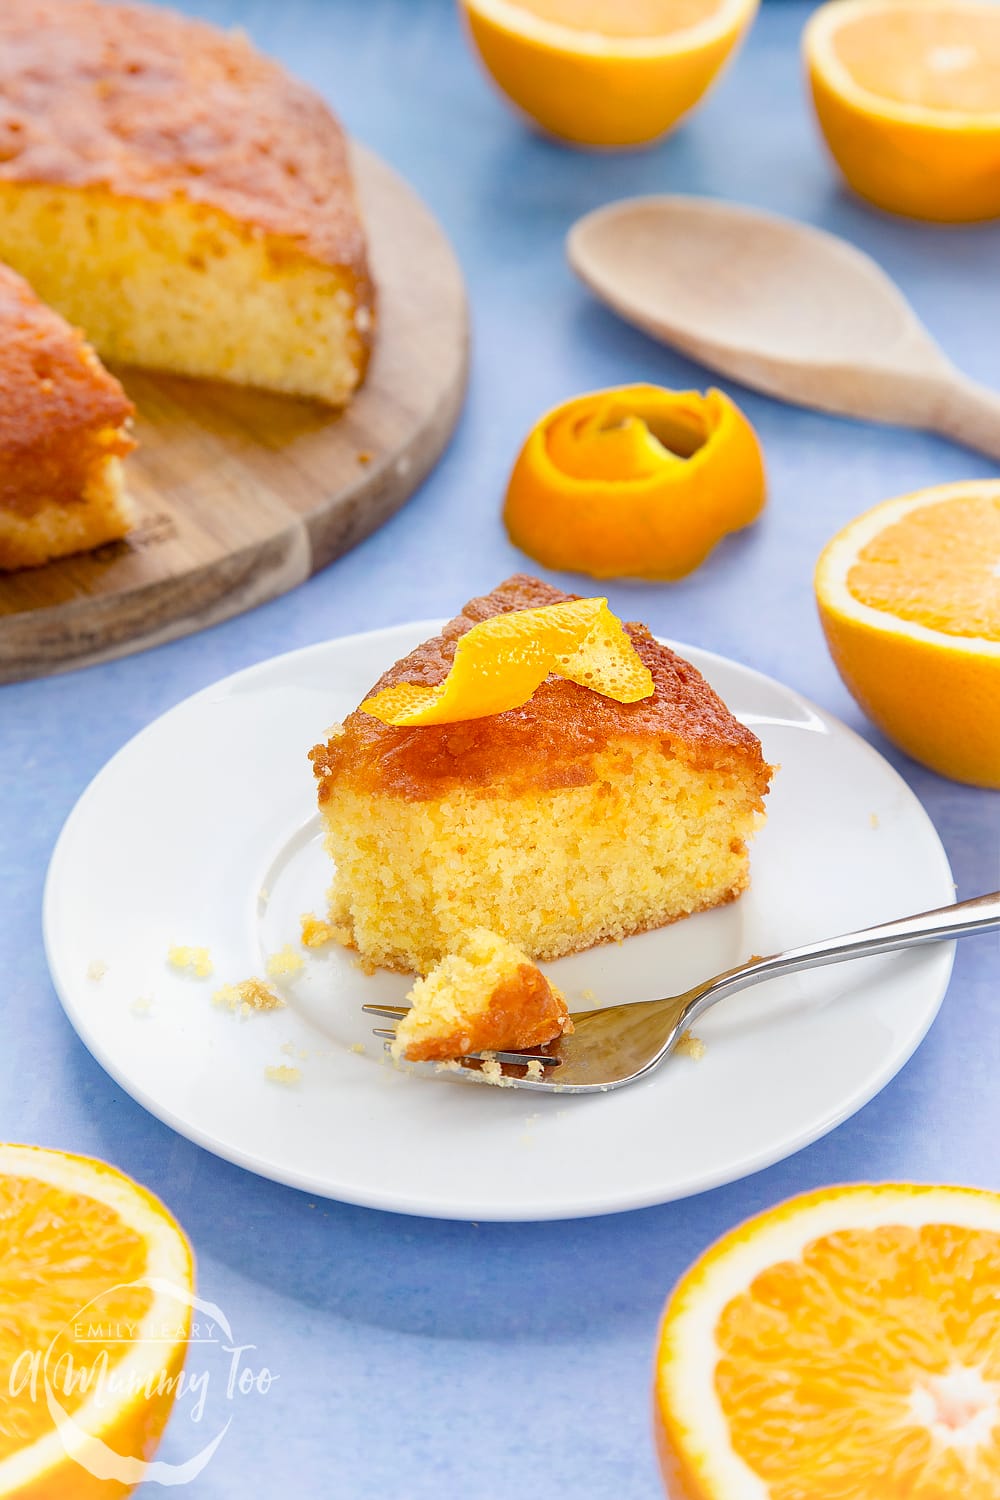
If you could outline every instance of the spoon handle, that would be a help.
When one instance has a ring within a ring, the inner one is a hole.
[[[1000,462],[1000,394],[965,378],[957,373],[940,388],[940,399],[936,401],[927,423],[930,428]]]
[[[1000,890],[940,908],[762,958],[720,976],[690,1003],[683,1016],[683,1026],[689,1025],[725,996],[763,980],[824,965],[1000,928]]]

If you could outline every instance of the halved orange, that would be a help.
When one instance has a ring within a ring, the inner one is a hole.
[[[889,500],[858,517],[829,542],[818,561],[815,584],[820,617],[833,659],[846,686],[872,720],[906,753],[946,777],[988,787],[1000,788],[1000,481],[964,481]]]
[[[1000,215],[1000,9],[988,0],[833,0],[815,11],[804,32],[804,53],[818,119],[831,152],[852,188],[878,205],[900,214],[941,221],[975,220]]]
[[[468,29],[487,71],[509,99],[551,135],[579,145],[626,146],[647,143],[665,133],[703,96],[750,25],[759,0],[462,0]]]
[[[789,1201],[729,1232],[685,1274],[668,1301],[660,1331],[655,1382],[657,1435],[663,1473],[671,1500],[996,1500],[1000,1492],[1000,1194],[968,1188],[886,1184],[826,1188]]]
[[[163,1205],[148,1192],[109,1165],[90,1159],[30,1146],[0,1145],[0,1500],[105,1500],[132,1492],[157,1445],[173,1405],[191,1320],[192,1256],[185,1236]],[[134,1482],[98,1476],[109,1458],[114,1471],[134,1471]]]

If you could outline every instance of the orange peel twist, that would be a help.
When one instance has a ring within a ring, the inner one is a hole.
[[[610,611],[606,598],[590,598],[508,613],[478,622],[459,639],[448,677],[436,687],[400,682],[363,701],[360,709],[387,724],[398,727],[435,725],[491,716],[524,705],[550,673],[569,680],[622,703],[636,702],[654,694],[653,679],[618,618]]]
[[[505,524],[515,545],[550,568],[587,573],[596,578],[632,576],[656,580],[673,580],[694,571],[724,535],[751,524],[765,504],[766,480],[761,449],[752,426],[733,402],[719,390],[675,392],[654,385],[638,384],[582,395],[544,415],[528,436],[510,476],[504,508]]]

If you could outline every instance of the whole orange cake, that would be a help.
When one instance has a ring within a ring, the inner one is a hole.
[[[28,277],[41,297],[82,327],[104,358],[255,385],[343,404],[362,379],[372,336],[373,292],[343,131],[321,97],[256,51],[246,38],[158,7],[84,0],[4,0],[0,7],[0,256]]]
[[[484,926],[517,944],[532,958],[551,958],[658,925],[735,898],[749,883],[748,839],[760,819],[771,773],[755,735],[735,718],[695,668],[655,640],[642,625],[629,625],[628,636],[652,676],[654,694],[639,702],[621,703],[560,677],[550,676],[523,706],[485,718],[423,727],[395,728],[360,710],[311,754],[335,875],[330,910],[344,940],[376,964],[424,973],[472,927]],[[515,576],[485,597],[473,600],[436,636],[391,668],[374,691],[402,682],[435,685],[446,679],[458,640],[477,622],[500,614],[562,602],[572,597],[531,577]]]
[[[0,264],[0,569],[30,566],[123,536],[129,528],[130,510],[122,489],[120,459],[135,446],[127,428],[133,408],[119,384],[103,367],[80,333],[37,299],[26,281]]]

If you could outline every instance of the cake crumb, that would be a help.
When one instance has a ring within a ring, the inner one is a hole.
[[[596,1003],[597,999],[596,993],[590,988],[586,988],[581,991],[581,999],[586,1002],[591,1004]]]
[[[178,970],[191,972],[196,978],[205,978],[212,974],[213,966],[208,948],[188,945],[171,945],[167,954],[167,962]]]
[[[685,1031],[679,1039],[675,1050],[680,1053],[690,1056],[693,1060],[697,1061],[704,1057],[706,1050],[704,1042],[690,1031]]]
[[[286,943],[283,948],[270,955],[266,962],[266,972],[269,977],[290,976],[299,972],[305,967],[303,958],[293,950],[290,944]]]
[[[300,936],[303,946],[310,948],[317,948],[325,945],[335,939],[337,932],[333,924],[319,919],[312,911],[301,914],[300,921]]]
[[[99,982],[105,975],[108,971],[108,965],[103,959],[94,959],[89,964],[87,970],[87,978],[92,981]]]
[[[482,1052],[482,1064],[478,1071],[478,1076],[489,1085],[500,1087],[515,1087],[515,1080],[504,1075],[501,1065],[491,1052]]]
[[[539,1059],[533,1058],[527,1063],[526,1072],[526,1079],[534,1081],[541,1081],[544,1077],[544,1066]]]
[[[366,465],[370,463],[372,459],[372,454],[367,451],[362,451],[357,454],[357,462],[362,465]]]
[[[266,905],[270,899],[270,895],[269,890],[263,886],[258,890],[258,902],[263,905]]]
[[[293,1042],[289,1041],[283,1043],[280,1050],[284,1055],[291,1056],[295,1056],[295,1046]]]
[[[138,996],[130,1003],[130,1012],[137,1017],[144,1018],[150,1016],[152,1009],[152,999],[148,996]]]
[[[351,1045],[349,1051],[354,1054],[361,1055],[365,1055],[367,1050],[365,1044],[360,1042]]]
[[[235,985],[225,984],[215,991],[212,997],[214,1005],[226,1008],[245,1017],[255,1012],[262,1012],[284,1008],[285,1002],[263,981],[257,978],[251,978]]]
[[[535,1136],[530,1132],[523,1132],[519,1138],[519,1145],[525,1148],[532,1148],[535,1143]]]
[[[871,811],[870,818],[870,825],[873,830],[877,830],[880,826],[880,821],[877,813]]]
[[[270,1081],[286,1086],[293,1086],[301,1080],[302,1074],[299,1068],[287,1065],[265,1066],[265,1077]]]
[[[359,957],[354,960],[354,966],[368,977],[372,977],[377,971],[378,966],[371,959]]]

